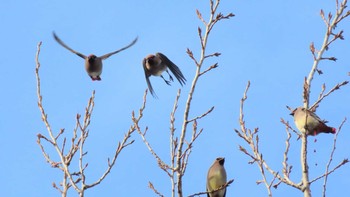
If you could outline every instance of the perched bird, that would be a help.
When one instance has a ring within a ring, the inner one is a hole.
[[[152,55],[149,55],[143,59],[143,66],[148,87],[148,88],[153,96],[156,97],[156,95],[153,89],[149,79],[150,76],[161,76],[165,83],[169,85],[173,79],[171,75],[169,74],[168,69],[169,68],[170,70],[174,75],[182,86],[186,83],[186,80],[179,68],[170,60],[164,55],[161,53],[156,53],[155,55],[151,54]],[[165,70],[167,72],[169,76],[169,80],[166,80],[162,75],[162,74]]]
[[[215,190],[219,188],[225,184],[227,180],[226,173],[224,166],[225,158],[218,157],[220,158],[216,158],[216,159],[210,168],[207,175],[207,181],[206,188],[207,192],[209,192]],[[226,195],[226,188],[223,188],[223,189],[210,193],[207,194],[208,197],[225,197]]]
[[[109,53],[106,54],[102,56],[98,57],[96,55],[92,54],[88,56],[83,55],[83,54],[76,51],[67,46],[55,33],[54,31],[53,34],[53,35],[56,41],[65,48],[74,53],[85,60],[85,68],[88,74],[94,82],[96,80],[100,81],[101,79],[100,74],[101,76],[102,70],[102,60],[104,60],[115,54],[124,50],[130,47],[135,44],[138,38],[136,38],[128,45],[116,51]]]
[[[300,132],[305,133],[305,130],[308,130],[307,135],[311,135],[314,136],[319,134],[320,133],[336,133],[336,129],[332,127],[330,127],[326,125],[326,121],[321,120],[316,114],[311,111],[306,109],[303,107],[299,107],[295,109],[294,109],[292,113],[289,115],[293,115],[295,123]]]

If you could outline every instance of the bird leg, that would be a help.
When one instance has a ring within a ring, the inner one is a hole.
[[[171,84],[170,85],[171,81],[173,81],[171,77],[170,80],[166,80],[163,76],[162,74],[161,77],[165,82],[166,84],[170,86]],[[169,76],[170,76],[170,75],[169,74]]]
[[[173,81],[173,78],[168,71],[168,69],[166,69],[166,71],[169,76],[169,80],[172,81]]]

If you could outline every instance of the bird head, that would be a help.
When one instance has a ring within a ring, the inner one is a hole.
[[[154,61],[155,56],[151,54],[152,55],[148,55],[146,58],[146,61],[150,64],[152,64]]]
[[[92,54],[90,54],[87,58],[88,58],[88,60],[90,63],[94,62],[95,58],[96,60],[96,55]]]
[[[297,109],[295,109],[289,114],[292,116],[294,116],[295,112]]]
[[[223,157],[219,157],[215,159],[217,160],[215,161],[219,162],[219,164],[223,166],[225,161],[225,158]]]
[[[295,108],[290,114],[290,115],[294,116],[294,114],[298,111],[305,111],[305,108],[303,107],[297,107],[299,108]]]

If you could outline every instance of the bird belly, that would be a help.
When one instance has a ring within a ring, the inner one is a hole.
[[[89,75],[93,77],[96,77],[101,75],[101,72],[89,72]]]
[[[207,189],[208,187],[208,191],[212,191],[219,188],[220,187],[226,183],[226,178],[223,178],[219,171],[218,171],[209,179]],[[222,197],[225,193],[225,188],[218,191],[214,192],[210,194],[210,197]]]
[[[159,76],[163,73],[165,69],[160,69],[162,70],[156,70],[158,71],[154,72],[154,76]]]
[[[301,117],[299,122],[298,120],[296,123],[297,128],[302,132],[305,133],[305,129],[308,129],[309,132],[312,132],[318,124],[318,121],[310,115],[306,116],[308,117],[305,116]]]
[[[147,66],[148,71],[154,76],[159,76],[165,71],[167,67],[166,66],[162,64],[158,64],[158,65]]]

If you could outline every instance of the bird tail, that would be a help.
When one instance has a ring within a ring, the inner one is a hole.
[[[335,134],[336,132],[336,128],[327,126],[326,124],[322,123],[315,129],[314,134],[315,135],[316,135],[320,133],[330,133]]]
[[[332,128],[332,129],[331,133],[335,134],[336,132],[336,128]]]

